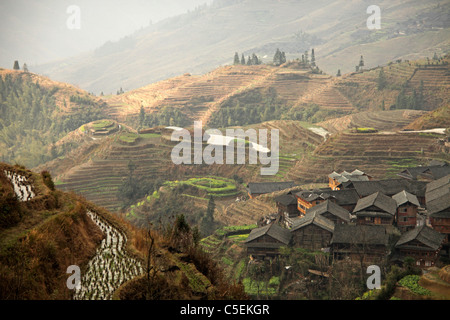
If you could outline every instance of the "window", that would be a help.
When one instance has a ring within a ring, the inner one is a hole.
[[[432,262],[430,261],[425,261],[425,266],[431,266],[432,264]]]

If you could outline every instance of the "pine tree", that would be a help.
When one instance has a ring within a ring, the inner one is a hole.
[[[337,75],[335,76],[340,77],[341,75],[341,70],[339,69],[338,68]]]
[[[23,71],[27,73],[29,72],[26,62],[25,64],[24,62],[23,67]]]
[[[315,60],[315,56],[314,49],[312,49],[311,52],[311,64],[313,67],[316,66]]]
[[[359,70],[363,71],[362,70],[364,66],[364,60],[362,55],[361,55],[359,63]]]
[[[240,61],[241,65],[246,65],[246,63],[245,58],[243,53],[241,57],[241,63]]]
[[[236,65],[240,64],[240,61],[239,56],[237,52],[235,52],[234,59],[234,65]]]
[[[145,111],[142,105],[141,105],[140,109],[139,118],[139,123],[141,127],[143,126],[145,118]]]
[[[13,69],[16,70],[20,70],[19,62],[16,60],[15,59]]]
[[[282,64],[286,63],[287,59],[286,61],[286,56],[284,51],[282,52],[281,53],[281,58],[280,60],[281,64]]]
[[[281,65],[281,52],[278,47],[276,50],[276,52],[273,59],[273,64],[277,66]]]
[[[383,68],[381,68],[379,74],[377,81],[377,89],[379,90],[383,90],[386,86],[387,83]]]

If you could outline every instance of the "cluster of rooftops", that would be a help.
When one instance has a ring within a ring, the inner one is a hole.
[[[258,228],[252,230],[246,241],[247,251],[254,258],[274,257],[279,254],[278,249],[282,246],[296,246],[308,249],[330,252],[335,259],[360,259],[361,248],[364,248],[365,260],[401,261],[407,256],[414,257],[418,266],[427,267],[434,265],[440,255],[449,256],[450,212],[450,166],[445,162],[422,167],[410,168],[399,173],[397,179],[375,180],[369,175],[358,169],[351,172],[332,172],[328,177],[328,187],[302,191],[293,181],[268,183],[248,183],[247,188],[250,197],[254,198],[262,194],[283,191],[274,198],[277,205],[277,212],[269,215],[267,219],[259,221]]]

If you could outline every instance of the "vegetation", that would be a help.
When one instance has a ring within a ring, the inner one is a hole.
[[[14,77],[10,74],[0,75],[0,147],[2,151],[0,160],[9,163],[19,163],[29,167],[33,167],[50,160],[60,155],[50,148],[54,143],[69,132],[78,128],[85,123],[102,118],[101,108],[99,104],[87,97],[76,99],[76,102],[81,108],[69,113],[58,112],[58,107],[55,100],[56,87],[48,89],[19,76]]]
[[[420,275],[408,275],[404,277],[397,283],[400,285],[405,287],[409,289],[414,293],[420,295],[430,295],[431,293],[430,291],[424,288],[418,284],[418,283],[420,279]]]

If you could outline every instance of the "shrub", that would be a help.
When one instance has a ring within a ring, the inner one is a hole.
[[[41,172],[41,175],[43,179],[44,184],[51,190],[53,191],[55,190],[55,186],[50,173],[47,171],[45,170]]]

